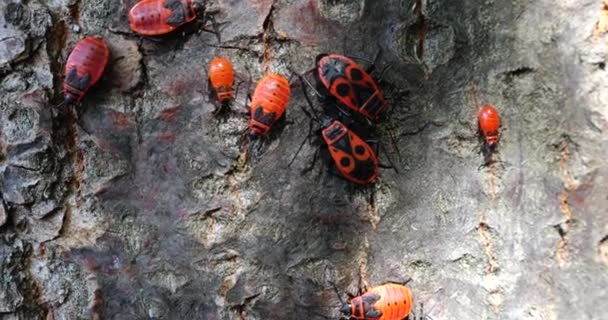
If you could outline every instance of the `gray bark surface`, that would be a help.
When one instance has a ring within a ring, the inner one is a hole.
[[[212,26],[202,18],[157,41],[132,34],[126,14],[137,0],[7,0],[0,5],[0,319],[338,319],[340,303],[330,283],[335,282],[344,299],[348,292],[410,277],[416,313],[423,302],[425,315],[433,319],[608,319],[608,71],[608,3],[598,0],[481,1],[425,0],[215,0],[206,2],[206,12],[218,22],[222,40],[200,28]],[[299,87],[293,89],[285,120],[247,153],[242,135],[247,126],[245,84],[230,109],[217,117],[207,95],[207,67],[213,56],[229,56],[240,78],[256,81],[269,71],[287,76],[312,69],[318,53],[333,52],[371,59],[383,47],[377,70],[390,65],[381,86],[391,106],[387,120],[378,125],[378,136],[387,150],[378,154],[383,164],[392,159],[397,169],[382,169],[374,187],[356,187],[331,173],[321,160],[307,174],[302,174],[321,144],[307,142],[291,167],[287,166],[308,132],[309,120],[301,109],[306,103]],[[62,101],[63,68],[72,47],[85,35],[102,35],[110,45],[112,57],[103,78],[78,105],[53,108]],[[477,128],[477,107],[493,104],[503,117],[495,163],[485,166]]]

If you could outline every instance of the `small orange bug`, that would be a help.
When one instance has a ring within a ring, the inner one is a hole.
[[[498,132],[500,125],[500,119],[499,115],[497,111],[492,105],[486,105],[482,107],[479,113],[479,128],[485,140],[486,145],[491,149],[495,148],[495,147],[498,142]]]
[[[276,121],[280,119],[284,114],[290,98],[291,92],[290,86],[288,80],[278,74],[268,73],[259,81],[254,92],[250,105],[249,136],[253,137],[267,134],[270,130]]]
[[[209,81],[210,94],[221,103],[231,100],[234,96],[234,92],[233,88],[235,77],[233,66],[227,58],[223,57],[215,57],[210,64],[208,72],[208,83]]]
[[[385,283],[368,290],[362,294],[352,298],[340,308],[340,312],[352,320],[356,319],[361,320],[400,320],[404,319],[412,312],[413,306],[413,299],[411,291],[404,283],[390,282]]]

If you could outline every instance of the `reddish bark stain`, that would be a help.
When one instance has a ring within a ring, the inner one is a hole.
[[[46,255],[46,247],[43,242],[42,244],[39,245],[38,250],[39,255],[42,256]]]
[[[570,195],[571,197],[571,202],[576,205],[579,206],[583,205],[587,197],[591,192],[593,188],[593,181],[586,181],[578,186]]]
[[[106,186],[102,186],[104,187],[100,187],[95,194],[96,195],[100,195],[106,193],[108,191],[108,187]]]
[[[162,110],[158,116],[159,119],[163,121],[174,121],[176,118],[180,105],[172,107]]]
[[[271,0],[250,0],[251,6],[256,9],[259,10],[267,7],[271,5],[275,1]]]
[[[170,95],[171,96],[178,96],[182,95],[186,87],[186,81],[182,79],[175,79],[169,83],[166,89],[166,93]]]
[[[158,140],[163,141],[175,141],[177,137],[176,134],[169,132],[162,132],[164,133],[159,133],[157,136]]]
[[[289,10],[286,15],[290,17],[288,21],[293,21],[293,28],[290,30],[282,30],[289,32],[288,36],[301,42],[312,45],[316,45],[320,42],[321,34],[325,38],[334,36],[334,32],[332,32],[336,27],[334,24],[333,27],[327,27],[327,20],[320,15],[317,6],[317,0],[309,0],[306,4],[288,9]]]
[[[110,116],[111,116],[112,122],[114,126],[121,127],[125,127],[131,125],[133,122],[131,118],[127,115],[125,113],[117,112],[112,112]]]

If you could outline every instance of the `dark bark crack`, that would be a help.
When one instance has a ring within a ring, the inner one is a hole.
[[[274,31],[273,21],[272,19],[276,1],[273,1],[269,11],[263,23],[263,33],[262,37],[263,45],[262,61],[264,74],[269,71],[270,63],[272,56],[272,43]]]

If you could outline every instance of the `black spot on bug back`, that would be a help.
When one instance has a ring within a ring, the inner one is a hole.
[[[353,81],[359,81],[363,79],[363,73],[357,68],[353,68],[352,70],[351,68],[350,74]]]
[[[352,170],[351,175],[361,180],[367,180],[371,178],[375,173],[376,171],[376,167],[374,163],[370,157],[369,159],[368,159],[364,161],[360,161],[356,160],[355,163],[355,167],[353,171]]]
[[[67,84],[79,90],[83,91],[87,89],[90,83],[91,79],[91,77],[89,73],[87,73],[81,77],[78,76],[76,67],[73,67],[69,72],[66,78],[66,80]]]
[[[277,113],[273,112],[267,113],[269,114],[264,113],[264,110],[262,106],[257,106],[253,114],[253,119],[268,126],[270,126],[274,123],[276,115],[276,114]]]
[[[184,6],[180,0],[168,0],[164,2],[164,7],[171,10],[172,12],[171,16],[167,19],[166,23],[170,25],[175,27],[180,25],[184,23],[186,19],[186,15],[188,10]]]
[[[349,166],[351,162],[349,158],[347,157],[342,157],[340,160],[340,164],[345,167],[348,167]]]
[[[359,145],[355,147],[354,150],[357,155],[361,155],[364,154],[365,150],[365,148],[363,146]]]
[[[342,83],[338,85],[336,89],[337,89],[337,93],[342,97],[344,97],[348,95],[350,91],[350,87],[346,84],[344,83]]]
[[[356,97],[356,106],[358,107],[362,107],[376,92],[376,90],[372,87],[355,83],[352,83],[355,99]]]

